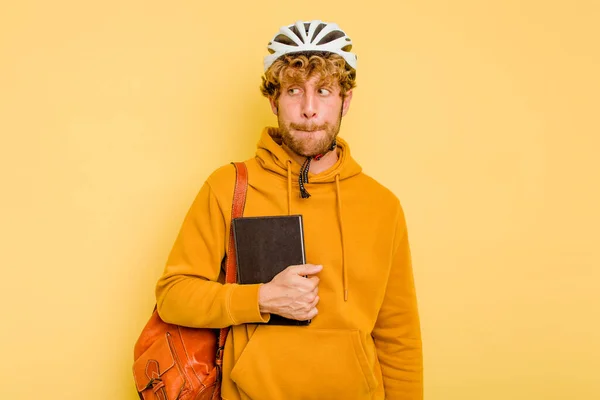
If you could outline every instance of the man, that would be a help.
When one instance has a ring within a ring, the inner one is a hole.
[[[193,327],[216,328],[231,326],[224,352],[222,395],[224,399],[280,400],[311,399],[422,399],[422,358],[420,328],[406,225],[401,205],[392,193],[363,172],[351,155],[347,142],[337,137],[342,119],[349,109],[356,77],[356,56],[351,53],[352,42],[336,24],[311,21],[283,27],[269,44],[262,89],[278,119],[278,128],[265,128],[260,138],[255,158],[246,161],[250,179],[244,216],[303,214],[307,265],[290,266],[268,283],[257,285],[222,284],[225,275],[220,266],[227,247],[235,172],[232,164],[219,168],[205,182],[187,215],[157,287],[157,305],[160,316],[167,322]],[[309,327],[265,325],[272,313],[298,320],[313,319]]]

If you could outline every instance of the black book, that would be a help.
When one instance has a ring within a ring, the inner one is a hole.
[[[289,216],[268,216],[235,218],[232,222],[237,262],[237,283],[242,284],[249,284],[268,283],[280,272],[289,266],[306,264],[303,225],[302,215],[293,215]],[[308,325],[311,321],[300,321],[288,319],[272,313],[268,325]]]

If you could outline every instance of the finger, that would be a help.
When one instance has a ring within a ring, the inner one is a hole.
[[[308,283],[310,283],[311,287],[314,289],[318,288],[318,286],[320,282],[320,278],[316,276],[312,276],[309,278],[307,278]]]
[[[319,282],[319,278],[315,276],[308,278],[293,275],[290,281],[291,285],[301,292],[306,293],[311,293],[315,291],[318,287]]]
[[[303,297],[303,298],[300,303],[300,309],[306,312],[310,311],[312,309],[316,306],[319,301],[319,297],[318,296],[311,293]]]
[[[289,267],[288,268],[293,271],[293,273],[301,276],[312,275],[319,273],[323,268],[323,265],[305,264],[303,265],[297,265]]]
[[[305,319],[308,320],[313,319],[318,313],[318,309],[315,307],[307,313]]]
[[[309,309],[315,308],[318,303],[320,299],[317,295],[311,303],[309,307],[310,307]]]

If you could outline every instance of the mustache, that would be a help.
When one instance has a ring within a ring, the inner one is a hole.
[[[324,130],[328,129],[326,124],[322,125],[308,124],[310,125],[303,125],[299,124],[291,123],[289,127],[292,129],[297,130],[308,132],[312,132],[320,130]]]

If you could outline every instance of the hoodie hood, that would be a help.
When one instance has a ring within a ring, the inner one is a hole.
[[[298,177],[300,173],[301,165],[291,158],[285,150],[281,147],[282,139],[279,129],[275,127],[266,127],[263,131],[257,145],[256,158],[264,169],[268,170],[287,178],[288,174],[288,165],[291,172],[292,176]],[[334,183],[337,175],[339,180],[347,179],[359,174],[363,171],[361,167],[351,156],[348,143],[338,136],[337,141],[338,160],[331,168],[318,174],[308,173],[309,183]]]

